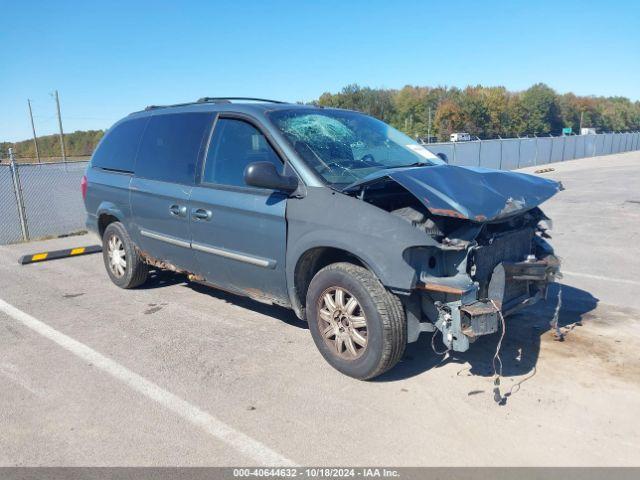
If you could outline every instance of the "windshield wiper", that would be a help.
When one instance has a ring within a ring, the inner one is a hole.
[[[431,163],[427,162],[415,162],[411,164],[392,166],[387,167],[384,169],[408,168],[413,167],[424,166],[428,166],[432,165]]]

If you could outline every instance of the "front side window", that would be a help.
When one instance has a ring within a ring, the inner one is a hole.
[[[421,165],[434,165],[443,163],[440,159],[409,137],[381,121],[360,113],[349,111],[312,108],[302,108],[286,110],[275,110],[268,113],[270,120],[284,135],[302,159],[311,166],[331,185],[337,188],[342,188],[384,169]]]
[[[164,114],[151,117],[144,134],[136,162],[135,171],[136,176],[149,179],[176,183],[193,184],[195,177],[195,171],[199,153],[204,144],[205,137],[213,117],[211,113],[181,113],[179,114]]]
[[[278,171],[282,172],[283,163],[261,132],[249,123],[238,119],[221,118],[216,123],[205,162],[205,166],[202,179],[203,183],[245,187],[244,174],[245,168],[251,163],[261,161],[273,162]]]

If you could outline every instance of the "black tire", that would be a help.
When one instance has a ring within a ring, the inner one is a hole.
[[[113,222],[106,227],[103,236],[103,258],[106,270],[112,282],[119,287],[125,289],[129,289],[137,287],[141,285],[148,279],[149,267],[141,258],[135,246],[123,225],[119,222]],[[110,248],[109,246],[111,241],[119,241],[123,248],[126,266],[122,267],[122,275],[116,267],[112,267]]]
[[[374,378],[394,367],[403,355],[407,342],[406,319],[402,305],[398,298],[384,287],[374,274],[362,267],[348,263],[334,263],[320,270],[311,281],[306,298],[306,309],[309,328],[316,345],[327,362],[343,374],[359,379],[365,380]],[[344,345],[345,352],[341,354],[334,346],[338,345],[335,340],[326,339],[321,332],[321,324],[328,331],[331,327],[330,323],[323,320],[319,317],[321,309],[326,318],[327,311],[324,297],[327,292],[333,292],[335,287],[342,289],[347,296],[354,297],[359,304],[357,307],[366,320],[366,346],[354,358],[344,358],[347,349]]]

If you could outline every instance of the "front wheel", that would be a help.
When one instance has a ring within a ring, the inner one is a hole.
[[[397,297],[388,291],[372,273],[364,268],[348,263],[337,263],[325,267],[316,274],[309,287],[306,302],[308,323],[314,342],[327,362],[344,374],[359,379],[371,379],[391,369],[401,358],[407,343],[406,321],[401,303]]]

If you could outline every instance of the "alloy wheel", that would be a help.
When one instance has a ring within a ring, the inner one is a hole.
[[[126,252],[123,243],[119,237],[113,234],[109,239],[107,247],[107,251],[109,263],[109,267],[114,276],[119,277],[117,278],[123,277],[126,271],[127,264],[126,259]]]
[[[343,288],[334,286],[325,290],[318,300],[318,323],[320,333],[325,343],[340,357],[349,360],[353,360],[360,357],[365,351],[367,344],[367,324],[363,309],[355,296]]]

